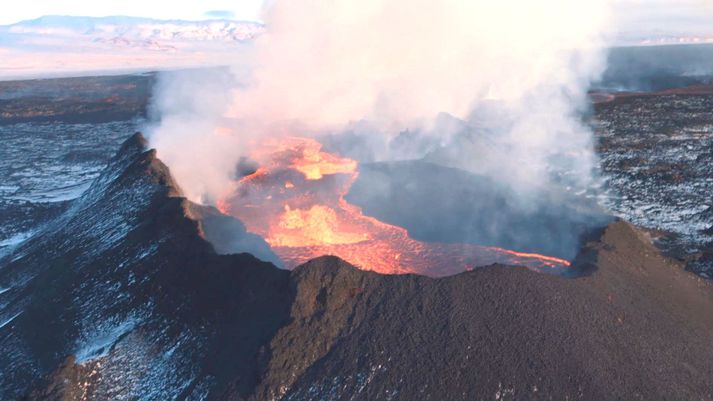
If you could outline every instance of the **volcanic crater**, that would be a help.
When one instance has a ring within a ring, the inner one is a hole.
[[[217,202],[219,210],[242,221],[251,232],[258,234],[266,240],[289,269],[322,255],[337,256],[361,268],[387,274],[417,273],[436,277],[451,275],[478,267],[497,263],[524,266],[536,271],[557,274],[574,274],[567,259],[525,251],[510,250],[497,246],[455,242],[445,243],[414,239],[407,229],[364,214],[362,208],[350,202],[348,195],[360,200],[360,194],[353,195],[350,191],[359,177],[358,162],[329,153],[314,139],[295,137],[271,140],[252,153],[251,160],[258,167],[248,172],[233,184]],[[440,207],[437,203],[417,209],[412,202],[403,202],[399,199],[387,199],[381,204],[395,202],[396,207],[409,208],[425,214]],[[428,169],[435,170],[437,174],[453,174],[447,169],[429,164]],[[470,216],[482,200],[470,206]],[[361,199],[366,204],[379,204],[374,200]],[[501,205],[489,205],[495,210],[505,208]],[[423,167],[417,162],[412,162],[412,167]],[[447,207],[445,213],[455,211]],[[372,192],[371,187],[362,192]],[[455,230],[462,228],[456,223]]]

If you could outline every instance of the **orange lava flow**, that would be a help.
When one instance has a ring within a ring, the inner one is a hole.
[[[388,274],[416,273],[432,276],[444,276],[496,263],[525,266],[534,270],[560,272],[570,267],[568,261],[548,256],[477,245],[424,242],[412,239],[404,228],[388,224],[363,214],[360,208],[347,202],[344,197],[358,176],[356,161],[324,152],[319,143],[311,139],[290,137],[266,144],[250,156],[261,166],[255,172],[240,179],[216,205],[220,210],[241,220],[251,232],[261,235],[290,269],[311,259],[324,255],[335,255],[361,268]]]

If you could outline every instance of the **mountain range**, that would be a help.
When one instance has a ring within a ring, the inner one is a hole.
[[[239,42],[251,39],[264,30],[263,24],[256,22],[221,20],[191,21],[173,20],[160,20],[121,16],[101,17],[45,16],[37,19],[24,21],[12,25],[0,26],[0,33],[6,43],[13,40],[30,45],[41,45],[40,37],[51,36],[66,40],[72,39],[88,42],[111,42],[119,44],[127,43],[162,42],[166,44],[183,41],[208,41]]]
[[[20,78],[41,75],[76,75],[86,72],[121,71],[176,68],[186,68],[232,64],[246,42],[263,32],[265,26],[256,22],[221,20],[196,21],[160,20],[119,16],[98,18],[86,17],[47,16],[0,27],[0,56],[4,60],[0,67],[0,79]]]

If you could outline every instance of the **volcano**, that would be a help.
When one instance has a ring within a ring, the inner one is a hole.
[[[37,234],[0,258],[0,398],[38,400],[315,400],[506,400],[713,399],[713,350],[709,345],[713,330],[713,284],[685,271],[680,264],[659,254],[646,233],[619,219],[591,235],[569,268],[580,272],[575,279],[540,273],[520,266],[490,265],[439,278],[413,274],[381,274],[364,259],[358,268],[335,256],[320,256],[287,271],[273,266],[283,259],[277,237],[287,246],[293,236],[256,235],[249,220],[241,222],[217,210],[186,201],[168,169],[138,134],[127,141],[93,184],[67,211]],[[353,230],[340,230],[335,242],[356,244]],[[349,176],[336,164],[335,185]],[[286,169],[285,173],[308,181],[312,175]],[[261,177],[258,171],[242,178],[250,182]],[[292,205],[274,216],[303,208]],[[259,258],[236,251],[249,248]]]

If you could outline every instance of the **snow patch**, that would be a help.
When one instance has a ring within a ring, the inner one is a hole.
[[[2,329],[6,326],[10,324],[15,319],[23,313],[21,312],[23,311],[19,312],[2,323],[0,325],[0,329]]]
[[[131,317],[114,326],[102,327],[83,343],[75,353],[77,363],[81,364],[92,360],[106,356],[114,345],[125,335],[135,328],[139,323],[138,319]],[[112,322],[106,322],[109,324]]]
[[[0,241],[0,248],[8,246],[15,246],[20,244],[32,236],[35,233],[30,231],[31,232],[25,232],[16,234],[4,240]]]

